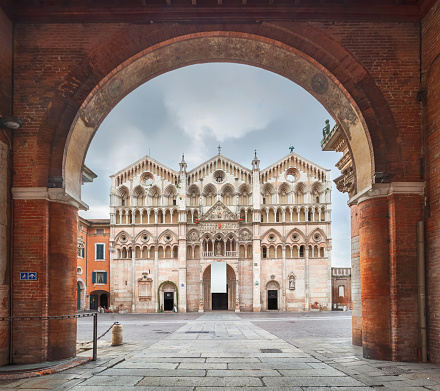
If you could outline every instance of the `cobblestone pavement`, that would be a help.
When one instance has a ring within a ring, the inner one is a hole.
[[[125,344],[119,347],[110,347],[108,342],[101,342],[98,360],[60,373],[41,377],[0,383],[0,389],[16,390],[97,391],[129,390],[134,391],[160,390],[181,391],[223,390],[234,391],[248,389],[273,391],[278,390],[308,391],[339,390],[349,391],[380,390],[440,390],[440,368],[430,364],[415,364],[366,360],[361,358],[361,349],[350,344],[348,337],[332,338],[324,336],[320,338],[306,338],[300,333],[290,337],[287,325],[276,327],[272,324],[275,320],[278,325],[292,320],[288,315],[277,314],[272,319],[266,314],[249,316],[230,313],[209,313],[187,319],[173,332],[158,339]]]

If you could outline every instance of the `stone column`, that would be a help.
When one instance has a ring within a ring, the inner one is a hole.
[[[391,317],[390,294],[389,247],[389,231],[388,202],[386,197],[366,199],[358,205],[359,221],[360,251],[361,281],[362,309],[362,341],[364,357],[379,360],[389,360],[391,356]]]
[[[304,276],[305,290],[304,288],[305,296],[305,311],[309,311],[310,309],[310,305],[309,284],[309,246],[307,242],[306,241],[304,254],[305,256],[305,265]],[[306,236],[308,234],[307,230],[306,232]]]
[[[76,314],[76,302],[77,280],[76,276],[77,254],[76,242],[77,232],[77,207],[65,203],[49,202],[49,253],[48,276],[49,308],[48,315],[52,316],[70,314]],[[76,356],[76,335],[77,323],[76,319],[56,320],[49,320],[48,331],[48,352],[47,357],[48,361],[59,360]],[[31,301],[35,306],[35,301]]]
[[[284,311],[288,310],[287,309],[286,294],[286,250],[285,243],[283,243],[282,252],[282,282],[281,287],[282,293],[281,300],[282,298],[281,309]]]
[[[136,265],[135,252],[136,254],[135,245],[135,241],[133,238],[132,243],[132,260],[131,264],[132,272],[132,312],[136,312],[136,285]]]
[[[239,285],[239,276],[238,269],[237,267],[236,285],[235,289],[236,293],[235,306],[235,312],[240,312],[240,302]]]
[[[14,224],[14,257],[12,265],[12,282],[13,316],[48,316],[76,314],[77,215],[78,207],[87,208],[84,204],[66,194],[63,189],[31,188],[13,188]],[[76,319],[67,319],[63,320],[49,320],[17,321],[13,322],[12,358],[14,363],[21,364],[63,359],[76,356]],[[35,280],[21,280],[20,275],[24,273],[37,273]]]
[[[360,251],[358,217],[358,205],[350,205],[351,221],[351,289],[352,311],[352,343],[358,346],[362,346],[362,315],[361,292],[360,260]]]
[[[203,268],[201,267],[200,285],[200,291],[199,308],[198,312],[203,313],[204,311],[204,300],[203,287]]]

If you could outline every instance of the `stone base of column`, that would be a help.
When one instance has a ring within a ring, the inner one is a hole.
[[[352,316],[352,344],[358,346],[362,346],[362,317]]]

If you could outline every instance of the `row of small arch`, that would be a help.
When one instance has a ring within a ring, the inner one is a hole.
[[[300,244],[307,243],[312,240],[315,235],[318,234],[322,236],[322,241],[326,241],[326,236],[322,229],[318,228],[314,230],[307,236],[302,232],[296,228],[294,228],[286,235],[286,239],[297,233],[298,237],[298,245]],[[199,240],[201,241],[205,239],[210,240],[220,239],[223,240],[232,239],[238,242],[238,236],[234,233],[224,233],[220,232],[215,234],[207,233],[203,233]],[[261,235],[261,240],[264,241],[272,234],[276,236],[281,242],[283,239],[283,235],[275,229],[270,229]],[[166,230],[160,234],[158,238],[159,243],[163,237],[170,236],[170,242],[178,240],[177,236],[172,230]],[[148,230],[144,230],[136,235],[135,241],[139,241],[145,235],[155,243],[154,237]],[[131,235],[124,231],[120,231],[115,238],[115,242],[121,241],[121,237],[125,236],[127,241],[131,241]],[[190,236],[193,231],[200,235],[199,231],[193,229],[189,231],[187,235]],[[247,232],[251,237],[251,233],[248,229],[240,232],[242,233]]]
[[[159,259],[177,259],[178,255],[178,245],[153,246],[135,246],[135,259],[154,259],[156,248],[157,248]],[[282,252],[283,246],[279,245],[277,246],[273,245],[267,246],[262,245],[261,248],[261,259],[279,259],[283,257]],[[306,245],[285,245],[285,258],[304,258]],[[116,252],[116,259],[131,259],[133,255],[131,246],[119,246],[115,248]],[[324,246],[313,245],[309,245],[309,258],[321,258],[325,257]],[[253,259],[253,249],[252,245],[245,246],[240,244],[238,253],[238,257],[244,259]],[[187,259],[200,259],[201,245],[187,245]]]
[[[272,195],[276,193],[281,194],[288,194],[292,191],[303,193],[310,192],[314,194],[319,194],[325,191],[323,184],[320,182],[315,182],[309,186],[302,182],[298,182],[293,189],[291,185],[286,182],[281,183],[276,191],[275,188],[271,183],[266,183],[261,186],[261,194],[268,194]],[[222,188],[219,193],[223,195],[247,194],[248,195],[252,194],[252,189],[250,185],[246,183],[240,185],[237,193],[235,190],[233,184],[227,183]],[[176,185],[170,184],[163,190],[163,195],[166,197],[176,197],[178,193]],[[215,185],[210,183],[203,187],[202,195],[206,196],[209,194],[217,195],[217,189]],[[148,196],[153,197],[161,197],[161,189],[156,185],[152,185],[148,191]],[[129,189],[124,185],[117,188],[117,195],[122,198],[125,199],[129,197]],[[133,190],[132,195],[135,197],[143,197],[147,194],[145,190],[142,186],[138,185]],[[200,196],[200,186],[193,184],[188,187],[187,194],[190,195]]]
[[[261,222],[265,223],[270,222],[290,222],[313,221],[325,221],[326,215],[326,207],[313,207],[305,206],[293,207],[268,207],[270,208],[263,207],[261,210]],[[152,222],[148,217],[154,216],[157,211],[157,223],[162,224],[178,224],[178,208],[165,208],[149,209],[145,208],[135,209],[117,208],[115,211],[116,224],[129,224],[133,223],[133,215],[135,224],[152,224],[156,222],[155,217]],[[248,223],[252,222],[252,217],[253,209],[247,208],[240,208],[240,217],[244,223]],[[194,223],[199,217],[199,213],[197,209],[187,209],[187,223]],[[285,212],[283,221],[283,211]]]

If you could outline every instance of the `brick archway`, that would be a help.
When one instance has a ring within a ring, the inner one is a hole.
[[[355,99],[334,75],[335,69],[328,69],[311,57],[286,43],[262,36],[239,32],[211,31],[180,36],[147,48],[120,64],[102,79],[86,98],[70,124],[61,163],[57,158],[61,149],[52,152],[51,171],[63,177],[68,193],[80,199],[80,182],[82,166],[92,137],[105,117],[120,100],[135,88],[158,75],[177,68],[197,63],[218,62],[232,62],[246,64],[263,68],[284,76],[302,87],[322,103],[342,128],[350,148],[355,166],[356,188],[361,190],[371,185],[373,172],[379,168],[387,173],[387,163],[383,157],[387,155],[385,141],[379,129],[373,129],[376,137],[372,138],[367,123],[368,117],[364,117]],[[375,118],[376,123],[386,123],[392,134],[394,122],[391,118]],[[360,65],[356,64],[358,74],[369,76]],[[362,105],[365,105],[366,95],[362,94]],[[349,80],[356,83],[359,90],[360,80]],[[373,139],[376,141],[378,152],[375,152]],[[380,98],[379,91],[374,91],[375,97]],[[328,48],[324,54],[330,57]],[[64,133],[68,128],[58,129]],[[350,78],[354,75],[343,75]],[[57,136],[54,141],[57,145]]]
[[[18,168],[13,180],[15,234],[13,267],[14,277],[31,259],[36,263],[44,288],[33,287],[27,292],[42,295],[41,308],[31,309],[35,315],[54,315],[74,312],[76,300],[60,301],[57,293],[62,289],[76,291],[76,211],[81,206],[80,193],[81,173],[88,146],[104,118],[121,99],[136,87],[165,72],[192,64],[210,62],[236,62],[260,67],[278,73],[303,87],[323,104],[342,128],[351,150],[355,167],[357,192],[372,186],[374,172],[383,172],[397,181],[419,181],[418,170],[404,158],[393,112],[382,90],[360,60],[324,29],[305,23],[264,22],[249,24],[190,24],[178,23],[101,27],[99,39],[88,41],[80,60],[73,62],[61,80],[47,85],[36,103],[38,117],[34,125],[32,115],[26,116],[24,131],[14,141],[14,167]],[[420,220],[421,198],[417,187],[377,187],[367,198],[359,199],[360,251],[364,271],[363,288],[366,294],[362,343],[371,358],[412,360],[415,352],[414,323],[414,283],[410,268],[414,263],[414,254],[396,226],[402,205],[408,206],[407,217],[415,221]],[[37,343],[31,352],[22,334],[14,333],[14,353],[18,362],[41,361],[73,356],[75,346],[75,322],[65,322],[62,327],[48,321],[41,330],[27,330]],[[30,307],[25,297],[13,296],[17,316],[27,312]],[[407,305],[408,311],[399,318],[396,311],[397,299],[403,295],[410,298]],[[403,344],[395,343],[410,333],[411,343]],[[32,95],[32,87],[22,86],[17,90]],[[375,305],[382,302],[384,310],[376,316]],[[57,34],[57,29],[47,26],[44,34]],[[28,215],[37,217],[45,224],[35,224]],[[22,285],[14,279],[11,283],[17,292]],[[31,233],[34,240],[29,247],[26,235]],[[410,141],[417,148],[417,136],[411,136]],[[389,242],[401,244],[399,248],[387,247]],[[380,241],[373,241],[380,232],[385,232]],[[379,282],[382,290],[373,290]],[[388,327],[382,329],[376,326],[384,324]]]

